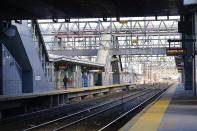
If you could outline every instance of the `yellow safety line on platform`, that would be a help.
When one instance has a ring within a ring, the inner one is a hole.
[[[128,130],[130,131],[157,131],[157,130],[159,127],[162,119],[168,106],[170,102],[170,98],[163,98],[158,101],[152,106],[148,109],[146,113],[140,117],[138,121]]]

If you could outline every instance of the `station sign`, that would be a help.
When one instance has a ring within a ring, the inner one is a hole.
[[[65,65],[60,65],[57,67],[61,70],[63,70],[67,68],[67,66]]]
[[[55,66],[56,70],[64,70],[68,68],[68,64],[64,63],[55,63]]]
[[[168,49],[166,50],[166,54],[169,56],[175,56],[184,55],[185,52],[184,51],[182,48],[171,48],[173,49]]]
[[[122,24],[128,24],[129,21],[127,20],[120,20],[119,23]]]

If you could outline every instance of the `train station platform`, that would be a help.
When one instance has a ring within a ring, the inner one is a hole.
[[[14,115],[33,112],[47,109],[56,108],[56,107],[66,105],[73,102],[80,102],[80,101],[108,95],[115,93],[121,92],[125,90],[136,89],[141,88],[139,87],[149,86],[147,85],[138,85],[130,83],[128,84],[120,84],[103,86],[89,87],[75,88],[71,88],[59,90],[37,93],[31,93],[27,94],[25,93],[18,96],[0,96],[0,119],[7,117],[10,113],[9,112],[13,113],[14,111],[15,113]],[[18,113],[16,109],[17,109],[25,112],[20,112]]]
[[[46,92],[38,93],[24,93],[20,95],[16,96],[1,96],[0,94],[0,102],[3,101],[18,100],[23,99],[27,99],[39,97],[50,96],[56,95],[67,94],[79,93],[95,91],[101,91],[106,92],[110,90],[111,89],[117,88],[132,87],[136,86],[136,84],[128,83],[130,84],[120,84],[112,85],[102,86],[88,87],[76,88],[72,88],[57,90],[50,91]]]
[[[159,99],[144,109],[133,118],[124,126],[119,130],[123,131],[197,131],[197,101],[197,97],[193,97],[192,91],[185,91],[183,85],[179,84],[175,85],[168,89],[166,93]]]

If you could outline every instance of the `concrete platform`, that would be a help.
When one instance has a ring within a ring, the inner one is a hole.
[[[33,93],[27,94],[22,94],[19,96],[0,96],[0,119],[5,119],[3,118],[11,117],[10,114],[12,114],[12,116],[17,115],[29,113],[47,109],[55,108],[56,107],[65,105],[72,102],[79,102],[82,100],[103,96],[105,95],[123,91],[124,90],[129,90],[131,89],[140,87],[140,85],[139,85],[133,84],[129,83],[131,84],[121,84],[105,86],[90,87],[78,88],[72,88],[65,90],[59,90],[47,92],[38,93],[32,94]],[[143,85],[141,85],[141,86],[145,86]]]
[[[82,92],[95,91],[109,89],[121,87],[132,86],[132,85],[134,86],[137,84],[133,84],[129,83],[131,84],[119,84],[115,85],[101,86],[91,87],[75,88],[70,88],[66,90],[56,90],[47,92],[37,93],[25,93],[18,96],[1,96],[0,94],[0,102],[4,101],[17,100],[24,99],[37,98],[35,97],[50,96],[56,95],[67,94],[78,93]]]
[[[123,127],[119,130],[124,131],[175,131],[197,131],[197,97],[193,97],[192,91],[185,91],[183,86],[180,84],[178,85],[172,86],[172,87],[168,89],[168,91],[164,94],[162,98],[161,98],[153,104],[146,108],[132,119]]]

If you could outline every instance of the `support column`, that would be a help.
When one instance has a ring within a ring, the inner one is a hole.
[[[97,53],[97,58],[96,62],[100,63],[101,64],[105,65],[105,72],[102,73],[102,85],[109,85],[113,84],[112,81],[113,83],[112,76],[113,78],[111,71],[112,73],[111,58],[109,52],[109,50],[112,45],[112,35],[110,34],[104,34],[101,36],[101,40],[102,42],[99,48],[98,55]]]
[[[2,112],[0,112],[0,121],[2,118]]]
[[[193,54],[193,43],[192,41],[188,41],[192,39],[192,15],[188,14],[190,15],[185,15],[183,19],[181,29],[182,27],[182,36],[183,42],[182,44],[183,48],[185,51],[186,52],[184,56],[183,55],[184,65],[185,82],[185,90],[192,90],[193,86],[193,56],[192,58]]]
[[[56,78],[57,76],[57,87],[55,88],[60,89],[62,88],[61,85],[61,81],[62,83],[61,78],[61,70],[59,70],[58,72],[57,70],[56,76],[57,74]]]
[[[82,77],[81,66],[77,65],[74,67],[74,87],[78,88],[81,87],[82,87]]]
[[[3,95],[3,54],[2,43],[0,43],[0,95]]]
[[[185,79],[185,74],[183,70],[181,73],[181,83],[184,83]]]
[[[193,66],[194,70],[193,74],[194,72],[194,77],[193,81],[194,79],[194,84],[193,88],[194,96],[196,96],[197,94],[197,88],[196,90],[197,86],[195,85],[197,85],[196,81],[197,83],[197,69],[196,71],[197,67],[196,69],[197,63],[197,54],[196,56],[197,48],[197,42],[195,42],[194,47],[194,53],[195,51],[194,60],[194,65]],[[194,17],[193,24],[194,26],[193,31],[194,33],[193,34],[196,39],[197,39],[197,11],[194,12]]]
[[[192,49],[191,46],[192,48],[191,44],[193,43],[187,43],[185,49],[187,50],[188,54],[184,56],[184,66],[185,70],[184,68],[185,74],[185,90],[192,90],[193,84],[193,59],[191,54],[189,53]]]
[[[94,86],[94,73],[90,72],[89,75],[89,86],[92,87]]]
[[[113,84],[120,84],[120,76],[119,65],[118,61],[119,62],[117,57],[116,56],[112,56],[112,62],[111,63],[113,75]]]

